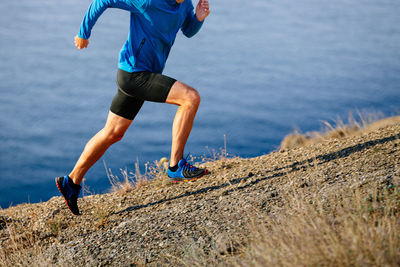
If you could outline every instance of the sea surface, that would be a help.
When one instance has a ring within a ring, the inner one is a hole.
[[[386,116],[399,115],[400,102],[400,1],[396,0],[328,0],[254,0],[250,1],[228,0],[210,0],[211,14],[196,37],[188,39],[179,33],[163,73],[196,87],[203,99],[185,152],[197,157],[212,157],[212,152],[224,147],[224,135],[229,155],[252,157],[268,153],[278,148],[281,140],[295,129],[303,132],[321,129],[322,121],[334,122],[337,118],[346,119],[351,111]],[[0,204],[2,208],[20,203],[45,201],[59,194],[54,183],[54,177],[69,174],[87,141],[104,125],[111,101],[117,89],[115,81],[119,51],[127,37],[129,26],[129,12],[108,8],[94,27],[88,49],[78,51],[74,46],[73,41],[90,0],[19,0],[3,2],[0,8]],[[92,193],[102,193],[111,190],[103,162],[117,176],[122,177],[120,169],[133,170],[136,162],[144,169],[145,163],[169,156],[172,120],[177,107],[164,104],[146,103],[122,141],[111,147],[103,157],[86,175],[86,185]]]

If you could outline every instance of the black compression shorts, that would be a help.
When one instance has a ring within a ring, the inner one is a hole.
[[[161,74],[153,73],[147,71],[130,73],[119,69],[118,68],[117,79],[118,90],[111,104],[110,111],[120,116],[130,120],[133,120],[145,101],[159,102],[164,103],[166,100],[172,86],[177,80]]]

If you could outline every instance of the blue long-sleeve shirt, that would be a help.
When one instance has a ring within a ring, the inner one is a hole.
[[[194,8],[191,0],[184,0],[180,5],[174,0],[93,0],[83,19],[78,36],[84,39],[89,39],[93,27],[100,15],[108,8],[120,8],[131,12],[130,27],[129,35],[127,40],[120,51],[118,68],[128,72],[147,71],[158,73],[162,73],[171,48],[175,40],[177,32],[181,29],[185,36],[191,37],[197,33],[201,27],[203,22],[199,22],[196,17],[193,10]]]

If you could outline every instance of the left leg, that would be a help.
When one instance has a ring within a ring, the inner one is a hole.
[[[198,168],[187,163],[183,156],[186,143],[192,128],[194,119],[201,101],[200,96],[195,89],[183,83],[176,81],[171,88],[165,103],[174,104],[179,106],[174,119],[172,130],[172,142],[171,151],[170,166],[167,171],[168,175],[172,182],[191,181],[198,179],[209,172],[205,169]]]
[[[191,131],[194,119],[200,103],[200,97],[197,91],[193,88],[172,78],[161,74],[146,72],[142,72],[131,74],[127,74],[123,71],[119,71],[119,76],[118,80],[121,91],[128,95],[135,95],[146,101],[174,104],[179,106],[173,123],[172,132],[172,140],[170,164],[173,168],[168,169],[168,176],[175,181],[187,181],[196,179],[207,173],[207,170],[194,167],[189,164],[183,159],[184,149],[188,138]]]
[[[172,131],[172,141],[171,152],[170,165],[174,166],[178,164],[179,160],[183,158],[184,150],[186,143],[192,128],[194,119],[196,114],[201,100],[200,96],[197,91],[193,88],[181,82],[177,81],[173,85],[170,91],[166,100],[166,103],[178,105],[179,107],[176,113],[173,124]]]
[[[99,131],[96,135],[92,137],[86,145],[75,166],[69,175],[69,176],[73,181],[74,183],[79,185],[87,171],[91,168],[93,164],[97,162],[100,158],[111,145],[121,140],[124,134],[132,122],[132,121],[120,116],[115,114],[110,111],[108,116],[107,121],[103,129]]]

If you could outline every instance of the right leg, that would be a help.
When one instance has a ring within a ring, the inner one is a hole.
[[[107,120],[105,127],[101,130],[88,142],[83,151],[72,172],[67,176],[56,178],[55,182],[59,190],[63,196],[68,207],[74,215],[80,215],[77,202],[81,189],[80,184],[84,176],[89,169],[104,153],[111,145],[121,139],[128,128],[132,121],[117,115],[110,111]]]
[[[104,128],[97,133],[86,145],[81,155],[69,176],[57,177],[55,181],[58,188],[65,200],[68,207],[74,215],[80,215],[77,202],[81,189],[80,183],[86,173],[100,158],[111,145],[122,139],[124,134],[130,125],[143,104],[143,100],[136,97],[126,95],[119,89],[112,102],[107,120]]]
[[[197,91],[193,88],[181,82],[175,82],[170,91],[166,100],[166,103],[178,105],[179,107],[177,111],[173,122],[172,133],[172,142],[171,149],[170,166],[175,166],[183,158],[184,154],[184,149],[193,125],[194,119],[200,103],[200,96]]]
[[[71,173],[70,172],[69,176],[75,184],[80,184],[84,176],[94,163],[96,163],[109,147],[113,144],[121,140],[124,134],[132,122],[132,120],[127,119],[118,115],[117,115],[110,111],[104,128],[101,130],[93,137],[90,140],[86,145],[80,157]]]

